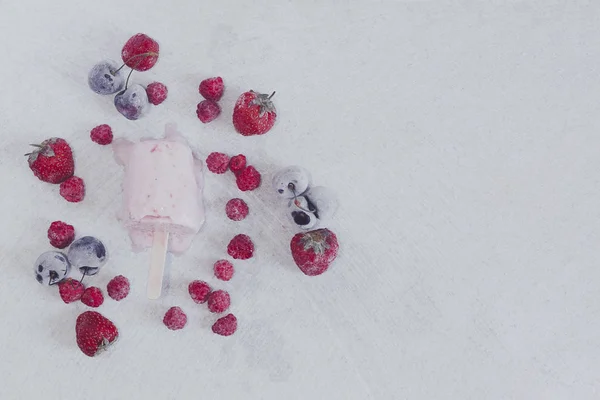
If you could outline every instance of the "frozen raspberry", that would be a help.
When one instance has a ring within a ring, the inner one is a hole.
[[[195,280],[189,284],[188,289],[189,293],[191,297],[195,303],[201,304],[207,302],[208,296],[211,292],[211,288],[207,283],[203,281]]]
[[[210,100],[204,100],[197,105],[197,115],[200,120],[204,123],[208,123],[212,121],[218,117],[221,112],[221,108],[218,103]]]
[[[207,168],[212,172],[218,174],[222,174],[226,172],[228,167],[229,160],[229,156],[223,153],[215,152],[209,154],[206,160]]]
[[[249,209],[247,205],[243,200],[238,198],[230,199],[226,204],[226,214],[228,218],[234,221],[240,221],[244,219],[248,215]]]
[[[239,155],[232,157],[229,163],[229,167],[230,169],[236,176],[245,168],[246,164],[246,158],[244,155],[240,154]]]
[[[168,93],[167,87],[163,84],[159,82],[154,82],[149,84],[146,88],[146,92],[148,97],[149,102],[154,105],[158,105],[165,101],[167,97]]]
[[[114,300],[119,301],[125,298],[129,294],[130,288],[130,284],[128,279],[121,275],[119,275],[110,280],[107,286],[107,292],[109,296]]]
[[[102,293],[100,289],[96,287],[88,287],[83,293],[81,297],[81,302],[90,307],[96,308],[103,304],[104,298]]]
[[[229,243],[227,249],[228,254],[235,259],[241,259],[243,260],[251,258],[253,254],[254,248],[253,242],[251,241],[250,237],[244,234],[237,234]]]
[[[261,176],[259,172],[252,166],[247,166],[237,175],[236,179],[236,183],[239,189],[243,191],[248,191],[253,190],[260,186],[261,180]]]
[[[82,201],[85,196],[85,186],[84,182],[80,177],[72,176],[60,184],[60,195],[68,201],[71,202],[78,202]]]
[[[229,281],[232,277],[234,273],[234,268],[231,262],[224,260],[218,260],[214,265],[214,275],[219,279],[225,281]]]
[[[223,336],[229,336],[233,334],[237,329],[237,318],[233,314],[229,314],[219,319],[212,325],[212,331],[217,334]]]
[[[170,308],[164,315],[163,322],[168,329],[173,330],[177,330],[182,329],[186,325],[187,321],[187,317],[180,307],[175,306]]]
[[[84,285],[80,282],[71,278],[68,278],[58,284],[59,288],[59,294],[62,299],[66,304],[80,300],[85,290]]]
[[[113,135],[112,130],[110,126],[106,124],[101,125],[97,126],[91,130],[90,135],[92,141],[101,145],[107,145],[111,143],[113,139]]]
[[[221,290],[218,290],[211,293],[208,297],[208,308],[210,312],[217,313],[221,313],[225,311],[229,308],[230,304],[230,298],[229,294],[225,291]]]
[[[50,226],[47,233],[51,246],[61,249],[65,248],[73,242],[75,235],[74,227],[61,221],[53,221]]]
[[[205,99],[214,101],[218,101],[222,97],[224,89],[223,81],[221,77],[216,77],[212,78],[209,78],[202,81],[199,86],[199,92]]]

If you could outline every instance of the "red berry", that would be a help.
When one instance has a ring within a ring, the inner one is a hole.
[[[165,101],[167,97],[168,93],[168,88],[163,84],[158,82],[154,82],[147,85],[146,91],[148,98],[149,102],[154,105],[158,105]]]
[[[103,304],[104,298],[102,293],[100,289],[96,287],[88,287],[83,293],[81,297],[81,302],[90,307],[96,308]]]
[[[68,201],[71,202],[78,202],[82,201],[85,195],[85,186],[84,182],[80,177],[72,176],[65,181],[60,184],[60,195]]]
[[[228,167],[229,161],[229,156],[223,153],[213,152],[209,154],[206,160],[207,168],[212,172],[218,174],[222,174],[226,172]]]
[[[187,317],[180,307],[175,306],[170,308],[165,314],[163,320],[164,325],[171,330],[177,330],[181,329],[186,325],[187,321]]]
[[[36,177],[45,182],[56,184],[61,183],[74,174],[74,162],[71,148],[65,140],[60,138],[52,138],[44,141],[39,145],[32,145],[38,149],[32,152],[27,154],[29,167],[33,172]]]
[[[225,311],[229,308],[230,304],[230,298],[229,294],[225,291],[221,290],[218,290],[211,293],[208,297],[208,308],[210,312],[217,313],[221,313]]]
[[[214,101],[218,101],[222,97],[224,89],[223,81],[221,77],[216,77],[212,78],[209,78],[202,81],[199,86],[199,92],[205,99]]]
[[[210,287],[207,283],[203,281],[195,280],[189,284],[188,289],[189,293],[191,297],[195,303],[201,304],[206,302],[211,291]]]
[[[155,40],[144,34],[138,33],[130,38],[123,47],[121,55],[124,63],[131,68],[138,71],[145,71],[153,67],[156,63],[159,56],[159,45]]]
[[[231,262],[224,260],[218,260],[214,265],[214,273],[217,278],[224,281],[229,281],[233,276],[234,272],[234,268]]]
[[[97,126],[91,130],[90,135],[92,141],[101,145],[106,145],[112,143],[113,137],[112,130],[110,126],[106,124],[101,125]]]
[[[243,191],[250,191],[255,189],[259,187],[261,182],[261,176],[259,172],[252,166],[246,166],[236,177],[236,183],[239,189]]]
[[[246,166],[246,158],[244,155],[240,154],[239,155],[232,157],[229,163],[229,167],[232,172],[237,176]]]
[[[118,330],[112,322],[96,311],[87,311],[78,316],[76,323],[76,339],[78,346],[83,353],[91,357],[97,355],[100,351],[105,350],[118,338]]]
[[[47,233],[51,246],[61,249],[65,248],[73,242],[75,235],[75,231],[73,226],[65,223],[61,221],[53,221],[50,226]]]
[[[228,254],[235,259],[241,259],[243,260],[251,258],[253,256],[254,248],[253,242],[251,241],[250,237],[244,234],[237,234],[229,243],[227,249]]]
[[[84,285],[80,282],[71,278],[67,278],[58,284],[60,297],[66,304],[80,300],[85,290]]]
[[[107,286],[107,292],[109,296],[114,300],[119,301],[125,298],[129,294],[130,288],[130,284],[128,279],[121,275],[119,275],[110,280]]]
[[[236,131],[245,136],[256,135],[260,135],[269,131],[273,126],[277,116],[275,107],[272,102],[271,99],[275,92],[270,95],[258,93],[250,91],[242,94],[235,103],[233,114],[233,123]]]
[[[324,273],[335,259],[337,255],[339,247],[336,235],[328,229],[323,228],[307,232],[302,232],[295,235],[290,242],[290,248],[294,261],[303,273],[309,276],[315,276]]]
[[[226,205],[226,214],[228,218],[234,221],[240,221],[244,219],[248,215],[249,209],[247,205],[243,200],[238,198],[235,198],[228,201]]]
[[[220,115],[221,111],[221,107],[215,102],[211,100],[204,100],[198,104],[197,109],[197,115],[200,120],[204,123],[208,123],[214,120]]]
[[[237,318],[233,314],[229,314],[220,318],[212,325],[212,331],[217,334],[223,336],[229,336],[233,334],[237,329]]]

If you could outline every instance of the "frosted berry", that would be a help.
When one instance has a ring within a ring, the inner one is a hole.
[[[235,259],[241,259],[243,260],[251,258],[253,255],[254,250],[254,246],[252,241],[248,235],[242,234],[237,234],[229,243],[227,249],[228,254]]]
[[[40,145],[32,144],[36,149],[30,153],[25,154],[28,158],[28,163],[35,176],[41,180],[49,183],[58,184],[64,181],[73,175],[74,171],[74,163],[72,151],[69,145],[64,139],[54,137],[43,141]]]
[[[125,117],[130,120],[136,120],[145,115],[149,107],[148,96],[144,87],[138,84],[132,84],[125,90],[118,93],[114,99],[114,104],[117,110]]]
[[[216,334],[223,336],[229,336],[233,334],[237,329],[237,318],[233,314],[229,314],[225,316],[218,319],[212,326],[212,331]]]
[[[250,191],[255,189],[259,187],[261,182],[261,176],[259,172],[252,166],[246,166],[236,177],[236,183],[239,189],[243,191]]]
[[[195,280],[189,284],[188,289],[189,293],[191,297],[195,303],[201,304],[206,302],[211,291],[210,287],[207,283],[203,281]]]
[[[129,38],[122,49],[121,57],[124,63],[131,68],[138,71],[145,71],[153,67],[157,62],[159,55],[159,45],[155,40],[144,34],[139,33]]]
[[[106,145],[111,143],[113,139],[113,135],[112,130],[110,126],[106,124],[101,125],[97,126],[91,130],[90,135],[92,141],[101,145]]]
[[[96,94],[107,95],[117,93],[124,88],[126,79],[125,71],[123,69],[119,69],[119,64],[112,60],[104,60],[94,65],[88,74],[88,85]]]
[[[81,274],[86,275],[95,275],[106,262],[108,258],[105,246],[99,239],[90,236],[86,236],[75,240],[68,250],[67,256],[73,267],[78,269]]]
[[[215,101],[219,101],[223,94],[224,88],[223,81],[221,77],[215,77],[213,78],[209,78],[202,81],[199,86],[199,92],[205,99]]]
[[[225,311],[229,308],[230,304],[230,298],[229,294],[225,291],[221,290],[218,290],[211,293],[208,297],[208,308],[210,312],[217,313],[221,313]]]
[[[240,155],[234,156],[232,157],[229,163],[229,167],[232,172],[237,176],[241,171],[243,171],[246,166],[246,157],[242,154],[238,154]]]
[[[96,308],[103,304],[104,298],[102,292],[99,288],[95,287],[88,287],[83,293],[81,297],[81,302],[86,305],[90,307]]]
[[[225,281],[229,281],[233,276],[234,272],[234,268],[231,262],[224,260],[219,260],[213,265],[214,273],[215,277],[221,280]]]
[[[164,315],[163,322],[166,327],[171,330],[180,330],[186,325],[187,321],[187,316],[180,307],[175,306],[170,308]]]
[[[149,102],[154,105],[158,105],[165,101],[167,97],[168,93],[167,87],[163,84],[159,82],[153,82],[146,87],[146,91],[148,98]]]
[[[248,215],[249,209],[247,204],[243,200],[238,198],[230,199],[226,204],[226,214],[228,218],[234,221],[240,221],[244,219]]]
[[[109,296],[114,300],[119,301],[125,298],[129,294],[130,288],[130,284],[128,279],[122,275],[118,275],[109,281],[107,285],[107,292]]]
[[[69,202],[80,202],[84,199],[85,195],[85,186],[84,182],[80,177],[72,176],[60,184],[60,195],[64,198]]]
[[[84,285],[80,282],[71,278],[68,278],[58,284],[60,297],[66,304],[74,302],[80,300],[85,290]]]
[[[51,286],[63,281],[69,273],[71,268],[70,262],[65,254],[57,251],[47,251],[40,255],[36,260],[34,266],[34,273],[37,281],[41,284]]]
[[[207,168],[212,172],[218,174],[222,174],[226,172],[228,167],[229,161],[229,156],[223,153],[213,152],[209,154],[206,160]]]
[[[73,226],[68,224],[61,221],[53,221],[48,230],[47,235],[51,245],[56,248],[63,249],[69,246],[73,241],[75,237],[75,231]]]
[[[201,122],[205,123],[209,123],[215,119],[219,116],[221,112],[221,108],[216,102],[209,100],[204,100],[197,105],[197,115]]]

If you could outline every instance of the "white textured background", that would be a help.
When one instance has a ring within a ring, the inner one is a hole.
[[[599,169],[600,123],[600,3],[593,1],[382,2],[368,1],[94,1],[0,1],[0,174],[2,226],[0,230],[0,399],[528,399],[595,399],[600,397]],[[294,265],[287,247],[293,232],[271,200],[268,185],[241,195],[251,206],[251,216],[240,224],[226,220],[223,209],[228,198],[240,195],[231,176],[206,175],[207,224],[187,255],[172,260],[167,295],[155,303],[144,299],[148,254],[131,254],[127,236],[114,217],[120,198],[121,168],[113,161],[111,151],[89,141],[90,128],[108,122],[118,137],[159,136],[171,120],[204,155],[212,151],[243,152],[266,176],[278,167],[298,163],[311,169],[315,183],[334,187],[343,203],[331,227],[338,235],[343,251],[329,272],[317,278],[304,277]],[[111,261],[90,283],[104,288],[110,277],[122,273],[132,279],[132,295],[120,303],[108,299],[99,310],[118,325],[122,338],[111,350],[95,360],[85,357],[76,347],[73,323],[85,305],[64,305],[55,290],[39,286],[31,273],[35,257],[50,248],[45,233],[50,222],[59,219],[74,224],[79,235],[98,235],[108,246]],[[169,87],[169,99],[140,122],[128,122],[113,109],[111,97],[96,96],[85,84],[89,67],[103,58],[119,59],[122,44],[136,32],[144,32],[160,41],[162,58],[153,70],[133,75],[136,82],[164,81]],[[67,138],[76,153],[76,173],[88,182],[86,201],[73,205],[60,198],[57,187],[37,181],[26,166],[28,144],[52,136]],[[246,138],[235,133],[229,120],[236,96],[248,89],[277,92],[278,124],[266,136]],[[192,279],[204,279],[230,291],[240,330],[225,339],[209,331],[215,317],[190,300],[185,287]],[[221,284],[211,277],[211,263],[225,255],[228,239],[242,231],[251,235],[257,245],[256,258],[238,263],[233,281]],[[204,126],[194,116],[200,79],[220,74],[226,83],[222,118]],[[184,331],[168,332],[160,320],[171,305],[181,305],[190,319]]]

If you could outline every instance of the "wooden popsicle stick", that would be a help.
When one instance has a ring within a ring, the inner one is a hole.
[[[149,299],[158,299],[161,294],[164,271],[168,246],[169,233],[165,231],[155,231],[151,253],[150,267],[147,285],[147,295]]]

